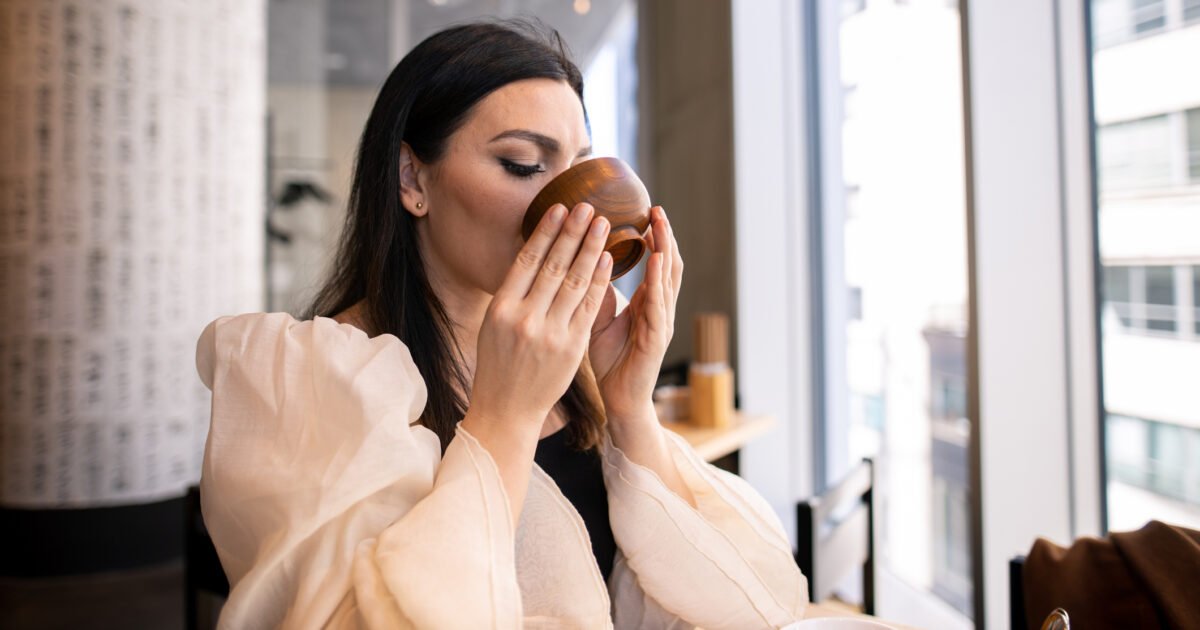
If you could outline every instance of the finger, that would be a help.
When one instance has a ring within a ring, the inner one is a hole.
[[[674,258],[671,269],[674,296],[678,297],[681,290],[684,267],[684,261],[672,228],[668,222],[674,253]]]
[[[568,273],[586,235],[594,213],[592,206],[588,204],[577,204],[563,224],[558,236],[538,271],[527,296],[531,306],[544,312],[548,310]]]
[[[666,310],[664,286],[662,280],[665,276],[664,269],[665,258],[662,252],[656,252],[651,258],[648,268],[644,313],[649,330],[656,335],[662,333],[666,327]]]
[[[668,228],[669,240],[671,244],[671,252],[669,270],[669,290],[667,295],[669,308],[668,313],[673,318],[674,309],[681,291],[684,262],[680,251],[678,242],[673,230],[673,226],[668,218],[666,222]]]
[[[658,245],[658,250],[662,255],[663,272],[661,282],[663,286],[664,296],[668,301],[673,302],[673,288],[670,284],[672,279],[671,267],[674,257],[674,240],[664,211],[660,206],[655,208],[657,217],[655,230],[656,234],[655,241]]]
[[[496,293],[498,297],[503,294],[519,297],[524,297],[530,290],[546,256],[559,234],[564,220],[567,214],[565,206],[556,203],[546,212],[525,244],[519,252],[504,281]]]
[[[603,217],[597,217],[592,221],[582,245],[549,308],[549,316],[551,320],[567,324],[571,321],[581,302],[594,283],[593,278],[609,232],[609,221]]]
[[[651,238],[653,245],[653,252],[661,256],[664,266],[663,272],[658,275],[656,280],[657,284],[664,284],[670,281],[669,263],[672,259],[671,251],[671,237],[664,213],[660,206],[655,206],[651,211]],[[668,301],[670,292],[669,287],[664,286],[665,296]]]
[[[612,263],[611,253],[603,252],[596,264],[587,291],[578,305],[573,315],[569,325],[572,332],[580,333],[591,329],[606,300],[606,293],[610,286],[609,282],[611,277]]]

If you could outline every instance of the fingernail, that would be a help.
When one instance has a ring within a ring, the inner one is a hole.
[[[602,236],[609,230],[609,223],[607,219],[603,217],[601,217],[594,221],[591,230],[592,235],[597,236]]]
[[[604,251],[601,255],[599,265],[602,269],[611,266],[612,262],[612,255],[608,251]]]
[[[560,204],[556,204],[549,210],[550,220],[553,223],[559,223],[564,219],[566,211],[565,207]]]

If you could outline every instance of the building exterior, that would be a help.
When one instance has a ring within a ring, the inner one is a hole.
[[[1092,4],[1094,54],[1093,63],[1099,205],[1099,248],[1103,273],[1101,331],[1108,484],[1108,525],[1110,530],[1135,529],[1151,518],[1200,528],[1200,86],[1194,63],[1200,56],[1200,0],[1094,0]]]

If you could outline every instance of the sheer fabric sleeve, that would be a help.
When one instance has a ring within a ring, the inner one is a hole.
[[[414,424],[426,403],[425,385],[403,343],[389,335],[370,338],[355,328],[322,318],[301,323],[284,314],[227,317],[210,324],[198,342],[197,365],[202,379],[213,392],[213,408],[201,479],[204,518],[232,587],[219,623],[223,628],[312,627],[520,627],[521,605],[513,556],[514,539],[507,499],[493,460],[472,437],[461,429],[442,458],[435,434]]]
[[[608,440],[604,446],[605,473],[613,532],[623,557],[623,579],[610,584],[615,608],[616,628],[635,627],[673,628],[698,626],[711,630],[727,629],[779,628],[802,618],[807,602],[807,582],[794,561],[790,543],[770,506],[743,479],[707,464],[678,436],[664,429],[678,472],[697,500],[696,509],[670,490],[654,472],[631,461]]]

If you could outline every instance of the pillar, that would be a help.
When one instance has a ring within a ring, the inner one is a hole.
[[[207,426],[209,396],[194,371],[194,343],[205,324],[217,315],[261,309],[264,194],[265,9],[263,0],[8,0],[0,5],[0,531],[7,532],[0,575],[75,574],[140,565],[178,557],[182,538],[181,494],[198,479]]]

